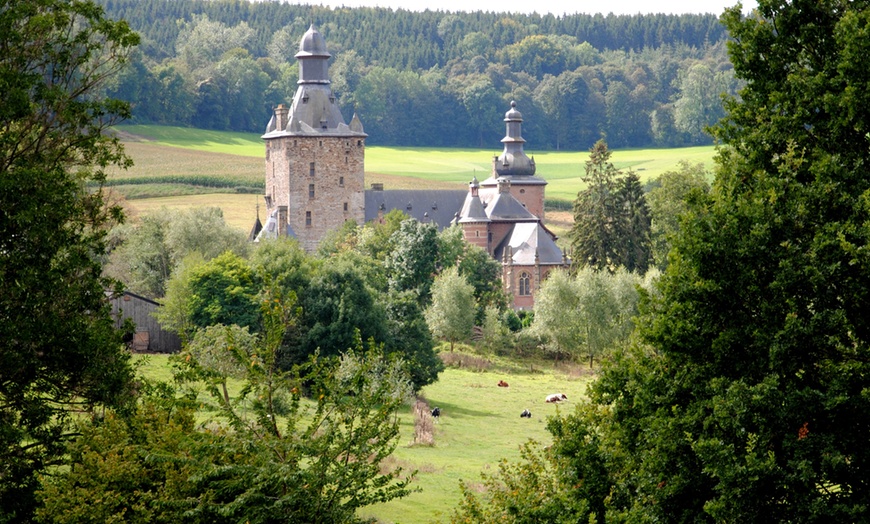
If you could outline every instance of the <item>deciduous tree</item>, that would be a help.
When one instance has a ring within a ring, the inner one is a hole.
[[[130,165],[118,141],[105,133],[108,127],[130,113],[126,104],[100,96],[106,80],[118,71],[139,39],[124,22],[108,21],[101,7],[91,1],[37,0],[30,2],[4,1],[0,5],[0,279],[3,283],[0,304],[0,448],[0,522],[27,522],[32,516],[39,473],[59,462],[70,435],[69,411],[91,411],[96,405],[120,405],[133,375],[111,317],[104,292],[115,285],[100,275],[107,228],[122,218],[119,208],[108,206],[100,188],[108,165]]]
[[[450,341],[450,350],[452,351],[456,342],[468,340],[471,336],[474,323],[476,309],[474,297],[474,290],[464,277],[460,275],[456,267],[451,267],[442,272],[434,281],[432,291],[432,302],[425,314],[428,325],[435,336]]]

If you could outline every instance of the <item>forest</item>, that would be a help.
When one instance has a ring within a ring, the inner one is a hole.
[[[332,57],[330,64],[331,83],[347,120],[357,112],[373,145],[453,147],[478,147],[499,141],[503,132],[502,118],[512,100],[524,114],[524,137],[537,150],[587,150],[602,136],[612,148],[651,146],[672,147],[712,143],[705,129],[723,118],[722,95],[735,96],[740,86],[726,52],[727,33],[716,15],[549,15],[483,12],[408,11],[383,8],[331,8],[274,2],[179,0],[100,0],[110,18],[126,20],[143,41],[124,70],[107,88],[107,95],[132,102],[133,122],[188,126],[215,130],[262,131],[276,105],[291,102],[298,76],[295,54],[302,36],[311,23],[323,34]]]

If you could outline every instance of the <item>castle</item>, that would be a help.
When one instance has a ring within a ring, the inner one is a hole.
[[[467,190],[384,190],[382,186],[364,187],[365,132],[358,116],[354,114],[349,125],[344,121],[331,88],[328,72],[329,54],[324,38],[312,25],[302,38],[296,58],[299,65],[299,82],[291,106],[278,105],[263,136],[266,150],[265,197],[268,219],[256,239],[288,235],[297,238],[305,251],[314,251],[325,234],[351,220],[359,224],[378,219],[393,209],[399,209],[422,222],[431,222],[442,228],[456,223],[462,228],[466,241],[482,248],[502,264],[502,280],[515,309],[531,309],[534,304],[534,292],[552,269],[569,265],[567,259],[555,242],[556,236],[543,225],[545,180],[536,176],[536,163],[523,152],[524,140],[521,135],[522,116],[513,102],[505,115],[506,133],[503,153],[494,158],[491,176],[483,181],[472,180]]]

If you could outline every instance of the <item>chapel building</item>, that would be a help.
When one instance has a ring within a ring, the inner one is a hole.
[[[503,153],[493,158],[491,176],[483,181],[472,180],[467,190],[386,190],[379,184],[365,190],[364,181],[365,133],[360,119],[354,114],[349,125],[345,123],[331,88],[328,71],[329,54],[323,37],[312,24],[303,37],[296,57],[299,63],[300,80],[291,106],[278,105],[263,136],[266,147],[265,198],[268,218],[261,231],[258,224],[252,234],[257,240],[284,235],[296,237],[306,251],[313,252],[328,232],[351,220],[361,225],[397,208],[421,222],[436,224],[439,229],[458,223],[467,242],[481,247],[502,264],[502,280],[515,309],[531,309],[534,304],[534,293],[552,269],[568,266],[568,261],[556,243],[556,236],[543,224],[545,180],[535,175],[535,162],[523,150],[524,140],[521,135],[522,115],[513,103],[505,115],[506,133]]]

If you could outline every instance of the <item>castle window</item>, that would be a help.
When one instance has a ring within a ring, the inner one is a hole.
[[[309,167],[309,175],[313,177],[314,175],[315,177],[315,164],[314,162],[310,162]]]
[[[362,141],[360,140],[357,141],[357,146],[360,147],[361,147],[362,143]]]
[[[309,198],[312,199],[315,197],[315,185],[313,184],[309,184],[308,188],[309,194]]]
[[[305,225],[307,226],[311,226],[312,224],[312,215],[311,211],[306,211],[305,220]]]
[[[319,141],[319,147],[322,147],[322,141],[323,140]]]
[[[480,236],[480,231],[478,230],[475,231],[475,236],[479,238]]]
[[[343,208],[346,213],[348,210],[348,204],[346,201],[343,205]]]
[[[520,189],[520,194],[524,194],[525,193],[525,189]]]
[[[344,185],[344,177],[342,176],[340,176],[339,181],[339,185],[343,187]]]
[[[531,279],[529,273],[525,272],[521,272],[519,279],[519,296],[526,296],[531,295]]]

